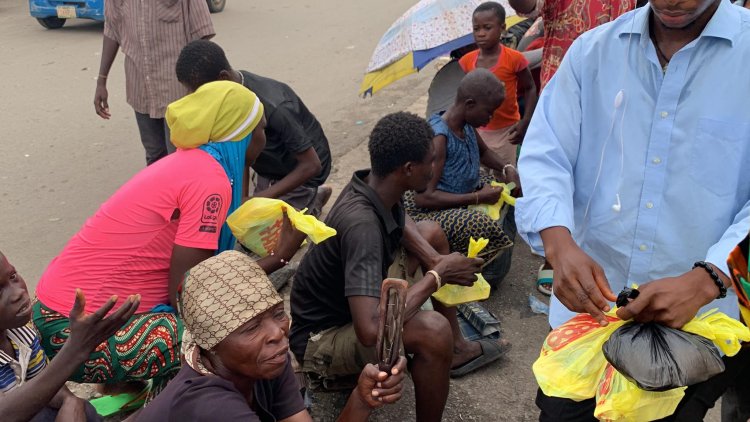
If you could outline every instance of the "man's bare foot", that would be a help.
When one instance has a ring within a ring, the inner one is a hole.
[[[143,381],[131,381],[127,382],[104,384],[98,384],[96,388],[97,392],[103,395],[111,395],[113,396],[121,394],[137,394],[143,391],[147,384],[147,382]]]
[[[482,351],[481,347],[477,341],[464,341],[463,343],[458,345],[454,345],[453,356],[451,368],[456,368],[480,355],[481,355]]]
[[[453,378],[460,377],[486,366],[504,356],[511,348],[511,343],[502,338],[495,340],[484,338],[474,342],[471,342],[471,346],[466,348],[462,351],[454,354],[453,364],[449,374]],[[479,351],[472,356],[471,350],[476,350],[478,347]]]
[[[454,353],[451,368],[456,368],[482,355],[483,350],[478,341],[465,341],[462,345],[454,346]],[[486,339],[488,341],[495,341],[502,349],[506,349],[510,347],[510,342],[503,338],[495,340]]]

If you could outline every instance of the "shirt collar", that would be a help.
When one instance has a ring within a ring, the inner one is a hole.
[[[404,226],[404,214],[400,203],[396,204],[394,208],[396,208],[398,217],[394,217],[392,210],[387,210],[376,192],[369,186],[365,180],[370,174],[370,169],[355,171],[352,177],[351,182],[352,188],[357,192],[365,196],[375,209],[376,213],[383,222],[388,233],[390,234]]]
[[[24,329],[23,327],[16,329],[8,329],[6,332],[7,338],[10,340],[14,350],[18,350],[21,345],[28,347],[32,345],[25,340],[25,336],[18,332]],[[10,356],[6,353],[0,349],[0,366],[9,364],[11,362],[16,361],[15,356]]]
[[[727,0],[722,0],[716,11],[698,38],[707,37],[726,39],[733,45],[736,37],[740,34],[742,23],[739,11]],[[649,33],[648,20],[651,13],[651,6],[648,4],[639,8],[632,12],[632,21],[622,22],[621,28],[618,34],[620,36],[633,34],[640,36],[640,42],[642,46],[649,41]]]

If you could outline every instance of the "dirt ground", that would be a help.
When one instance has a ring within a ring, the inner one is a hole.
[[[48,262],[100,203],[145,164],[132,110],[125,102],[122,57],[117,57],[109,81],[111,121],[103,121],[95,115],[92,104],[100,56],[102,23],[77,20],[56,31],[45,30],[28,15],[28,3],[14,0],[0,0],[0,126],[3,135],[0,174],[0,198],[5,222],[0,228],[0,248],[26,279],[31,291]],[[356,96],[362,75],[376,42],[394,20],[415,1],[411,0],[351,0],[229,0],[225,12],[212,16],[217,33],[215,41],[223,46],[233,67],[248,70],[289,83],[321,121],[331,143],[335,166],[328,183],[338,192],[347,183],[353,170],[367,167],[366,136],[379,116],[406,108],[423,115],[424,97],[434,66],[401,81],[370,98],[364,100]],[[444,421],[535,421],[538,413],[533,401],[537,387],[530,369],[548,329],[545,317],[531,313],[527,297],[535,292],[533,281],[539,262],[522,242],[515,248],[511,273],[484,305],[501,319],[504,334],[514,345],[507,357],[474,374],[453,381]],[[415,419],[413,390],[410,384],[401,402],[378,411],[372,421],[406,421]],[[331,408],[319,408],[315,420],[333,420]]]

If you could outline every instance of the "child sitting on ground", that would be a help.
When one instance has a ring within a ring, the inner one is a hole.
[[[459,62],[464,72],[468,73],[477,68],[486,68],[495,74],[505,85],[506,96],[500,107],[496,109],[490,122],[477,131],[489,148],[499,154],[503,161],[515,165],[517,161],[516,146],[522,142],[537,102],[537,91],[524,54],[500,44],[500,40],[505,29],[505,9],[497,2],[484,2],[476,8],[472,17],[474,39],[478,49],[463,56]],[[525,99],[525,109],[522,119],[520,115],[517,92],[522,92]]]
[[[487,124],[493,112],[504,100],[503,85],[493,73],[485,69],[477,69],[464,76],[459,86],[454,103],[446,112],[432,115],[428,120],[434,132],[433,142],[435,153],[432,178],[424,192],[408,191],[404,197],[404,203],[407,213],[416,221],[430,220],[439,223],[448,238],[452,252],[466,253],[470,238],[485,238],[490,240],[481,257],[490,262],[502,249],[512,246],[512,241],[504,231],[502,219],[494,220],[481,211],[468,207],[472,205],[497,203],[502,193],[502,188],[491,186],[492,178],[480,176],[480,164],[494,170],[503,177],[498,178],[503,182],[512,182],[519,186],[520,182],[514,166],[491,150],[477,133],[476,128]]]
[[[96,346],[111,336],[133,315],[140,302],[139,296],[132,296],[117,310],[108,317],[103,318],[114,306],[118,298],[114,296],[103,306],[92,314],[84,315],[85,300],[82,292],[78,290],[73,308],[70,313],[71,331],[69,339],[53,361],[48,362],[40,343],[40,337],[34,327],[30,324],[32,305],[24,279],[20,276],[2,253],[0,253],[0,413],[3,421],[96,421],[101,420],[91,404],[75,396],[65,385],[66,381]]]

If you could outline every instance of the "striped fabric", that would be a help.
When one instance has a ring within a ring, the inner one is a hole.
[[[175,73],[175,65],[181,49],[190,41],[214,35],[210,14],[205,0],[114,0],[105,2],[105,20],[104,35],[118,42],[125,56],[125,69],[127,101],[138,113],[147,114],[153,118],[163,118],[168,104],[184,95],[188,92],[177,80]]]
[[[0,349],[0,393],[4,393],[18,386],[24,382],[37,376],[47,365],[47,358],[41,346],[39,336],[35,329],[29,325],[18,328],[7,330],[7,336],[14,350],[14,356],[10,356]]]

